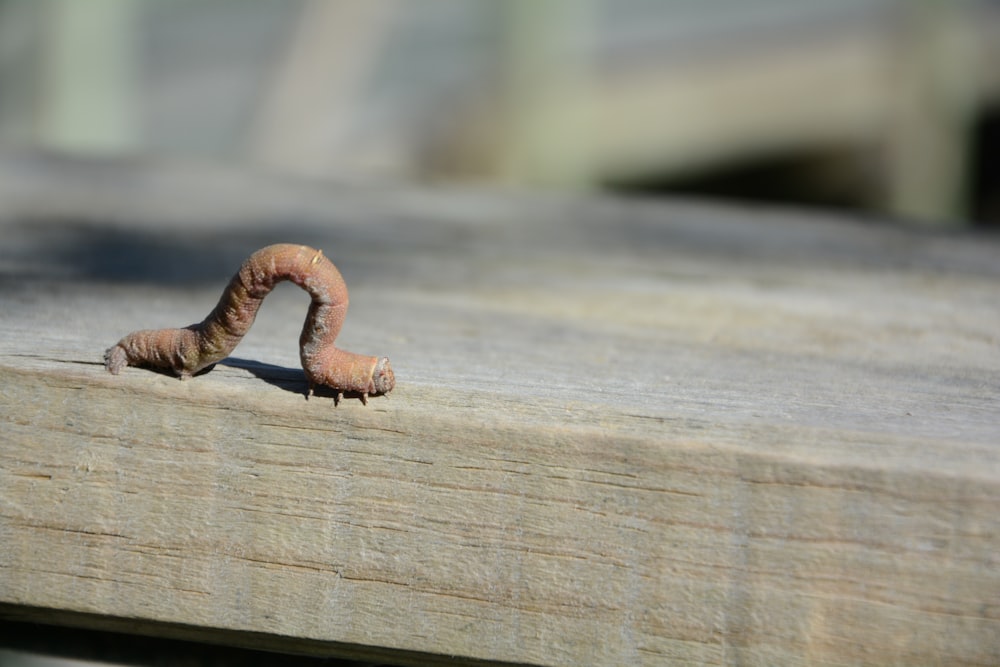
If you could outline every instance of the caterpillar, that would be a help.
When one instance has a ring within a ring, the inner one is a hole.
[[[243,264],[231,280],[214,309],[202,322],[177,329],[143,330],[130,333],[104,353],[105,368],[115,376],[126,366],[143,366],[169,369],[183,380],[228,356],[250,328],[264,299],[279,282],[289,280],[309,293],[312,299],[300,337],[300,359],[309,384],[308,395],[319,385],[330,387],[337,391],[335,404],[339,404],[345,392],[359,393],[364,405],[370,395],[386,394],[394,388],[395,380],[388,358],[361,355],[339,349],[333,345],[343,323],[348,305],[348,294],[345,282],[334,264],[318,250],[304,245],[276,244],[257,250]]]

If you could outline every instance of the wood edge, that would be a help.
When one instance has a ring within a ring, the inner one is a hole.
[[[452,391],[404,384],[389,396],[378,396],[363,406],[359,400],[334,406],[333,393],[321,391],[310,399],[294,388],[281,388],[281,382],[265,379],[240,365],[219,363],[230,368],[212,372],[217,381],[209,385],[195,379],[184,381],[145,368],[126,369],[131,373],[149,374],[151,381],[128,381],[105,372],[101,363],[54,359],[51,364],[26,368],[8,364],[0,356],[0,381],[9,386],[13,375],[52,389],[76,390],[89,387],[122,394],[123,400],[175,400],[180,403],[237,410],[259,417],[270,414],[283,414],[289,407],[302,406],[302,419],[318,416],[312,409],[319,407],[336,415],[342,427],[364,429],[393,429],[392,418],[407,413],[425,421],[419,431],[426,434],[444,432],[471,419],[489,419],[488,410],[496,405],[497,395],[481,391],[466,392],[459,400],[449,400]],[[593,437],[609,443],[648,446],[654,439],[669,449],[698,450],[718,456],[766,464],[780,463],[795,469],[812,468],[840,474],[849,469],[866,477],[889,471],[909,479],[935,480],[947,484],[959,479],[982,488],[1000,488],[1000,476],[994,466],[962,464],[950,469],[931,464],[912,466],[902,452],[860,458],[858,448],[905,443],[912,449],[922,449],[953,441],[922,436],[912,438],[892,432],[846,430],[840,432],[828,427],[788,427],[779,423],[721,425],[713,435],[705,434],[697,424],[693,432],[682,424],[677,432],[666,417],[644,417],[622,413],[611,429],[592,421],[593,414],[575,423],[533,423],[505,424],[507,434],[541,434],[559,439]],[[824,444],[810,451],[746,447],[747,440],[760,439],[762,443],[805,434],[807,440],[823,439]],[[839,459],[829,452],[839,433],[839,444],[855,450]],[[241,379],[260,385],[260,392],[239,381],[241,371],[257,377]],[[580,406],[581,411],[600,412],[601,406]],[[178,387],[196,384],[195,391],[178,391]],[[969,447],[981,452],[982,444],[968,443]],[[483,429],[497,425],[490,421],[483,421]],[[646,422],[651,420],[659,425],[651,430]]]

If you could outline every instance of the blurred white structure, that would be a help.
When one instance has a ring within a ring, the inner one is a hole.
[[[989,0],[548,0],[402,2],[398,0],[88,0],[85,11],[75,0],[0,0],[0,146],[31,145],[82,151],[190,155],[245,162],[288,173],[352,180],[478,181],[583,188],[605,182],[689,174],[778,154],[838,145],[876,156],[871,206],[915,219],[939,220],[963,215],[971,118],[1000,99],[1000,73],[990,65],[1000,54],[1000,2]]]

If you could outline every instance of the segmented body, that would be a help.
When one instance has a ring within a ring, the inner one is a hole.
[[[300,358],[309,383],[310,393],[317,384],[338,390],[338,402],[344,392],[358,392],[366,403],[368,395],[386,394],[394,388],[394,375],[388,359],[351,353],[337,348],[334,342],[341,329],[348,305],[347,288],[338,270],[319,250],[302,245],[278,244],[259,249],[247,259],[230,282],[213,311],[200,323],[177,329],[143,330],[127,335],[105,353],[105,364],[108,371],[116,375],[126,366],[150,366],[169,369],[183,379],[227,357],[251,327],[263,300],[279,281],[290,281],[306,290],[312,298],[300,338]]]

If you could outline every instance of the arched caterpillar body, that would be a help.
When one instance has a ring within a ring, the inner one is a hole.
[[[305,289],[312,298],[300,338],[300,358],[308,380],[310,395],[317,384],[337,389],[336,403],[341,400],[345,391],[359,393],[366,404],[368,396],[388,393],[394,386],[394,374],[387,358],[360,355],[335,348],[334,342],[341,329],[348,305],[348,290],[339,271],[319,250],[301,245],[277,244],[256,251],[243,264],[230,282],[213,311],[200,323],[177,329],[146,330],[130,333],[105,352],[105,367],[116,376],[124,366],[150,366],[170,369],[182,379],[190,378],[195,373],[227,357],[251,327],[264,297],[280,282],[288,280]]]

